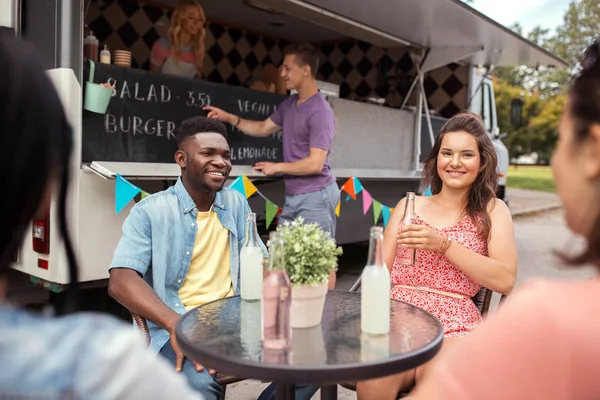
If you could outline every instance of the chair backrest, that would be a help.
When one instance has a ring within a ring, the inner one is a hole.
[[[476,295],[472,297],[472,300],[475,304],[479,310],[482,315],[485,315],[489,310],[490,305],[493,292],[487,288],[482,286],[480,290]],[[354,292],[358,291],[361,286],[361,278],[359,277],[354,283],[348,291]]]
[[[150,345],[150,336],[148,327],[147,322],[144,318],[137,314],[131,311],[130,312],[131,314],[134,322],[143,336],[148,346]]]

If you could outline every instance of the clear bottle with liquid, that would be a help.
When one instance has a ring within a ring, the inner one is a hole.
[[[367,263],[363,270],[361,277],[361,330],[364,334],[373,335],[384,335],[389,333],[390,327],[390,322],[391,302],[390,298],[391,286],[391,280],[389,271],[384,261],[383,244],[383,228],[375,226],[370,229],[370,239],[368,257]]]
[[[269,239],[270,245],[268,271],[263,282],[262,311],[262,342],[264,348],[275,349],[284,349],[290,347],[292,334],[290,320],[291,294],[291,282],[285,270],[284,251],[284,243],[283,238],[280,232],[272,231]]]
[[[404,226],[409,225],[416,224],[417,220],[415,212],[415,192],[408,192],[407,195],[407,201],[406,201],[404,214],[400,224],[399,231]],[[407,249],[401,247],[399,252],[400,264],[408,266],[414,265],[416,258],[416,249]]]
[[[246,213],[246,223],[245,242],[240,252],[240,295],[243,300],[253,301],[260,300],[262,296],[263,278],[263,251],[260,245],[261,240],[257,232],[256,217],[256,213]]]
[[[100,63],[109,64],[111,64],[111,54],[109,50],[107,44],[106,46],[105,44],[103,49],[100,53]]]

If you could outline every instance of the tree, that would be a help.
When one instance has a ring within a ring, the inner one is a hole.
[[[599,37],[600,33],[599,29],[600,25],[600,7],[597,0],[579,0],[571,2],[563,18],[564,24],[558,27],[556,33],[549,41],[549,49],[569,63],[570,67],[575,67],[578,63],[585,49],[595,40]]]
[[[532,117],[529,122],[529,131],[530,129],[529,139],[532,147],[538,155],[538,163],[546,165],[549,164],[551,154],[556,144],[558,127],[560,119],[567,101],[566,94],[560,94],[544,100],[542,102],[539,114]]]

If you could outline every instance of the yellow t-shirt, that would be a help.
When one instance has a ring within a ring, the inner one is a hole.
[[[187,310],[211,301],[234,295],[230,271],[230,260],[229,231],[220,223],[217,213],[211,210],[209,212],[197,212],[197,232],[190,266],[185,280],[178,293],[184,306]]]

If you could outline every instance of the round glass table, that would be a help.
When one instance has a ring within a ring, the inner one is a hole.
[[[321,395],[323,399],[335,399],[337,394],[337,383],[377,378],[405,371],[423,364],[435,356],[442,344],[443,330],[438,320],[426,311],[406,303],[398,301],[391,301],[391,327],[389,335],[371,336],[362,334],[360,327],[360,292],[328,291],[321,324],[313,328],[293,329],[291,348],[284,350],[263,349],[261,341],[261,301],[247,302],[238,296],[221,299],[190,310],[179,321],[176,330],[177,340],[185,355],[207,367],[240,377],[272,381],[277,384],[277,399],[288,398],[292,384],[321,384],[323,389]]]

